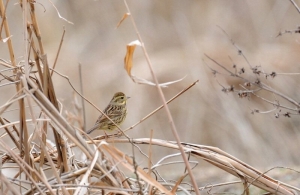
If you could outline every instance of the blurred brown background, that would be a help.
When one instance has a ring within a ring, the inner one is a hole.
[[[300,15],[289,1],[276,0],[272,1],[249,0],[245,1],[202,1],[194,0],[190,1],[172,0],[136,1],[128,0],[128,4],[152,61],[156,75],[161,83],[179,79],[186,76],[185,80],[163,89],[167,100],[199,78],[199,83],[169,105],[182,141],[187,142],[218,147],[255,167],[261,167],[262,171],[273,166],[294,166],[300,164],[299,151],[300,143],[299,116],[275,119],[274,113],[251,115],[251,109],[257,108],[262,111],[270,110],[274,107],[256,99],[241,99],[235,94],[224,94],[218,82],[227,87],[232,84],[238,88],[239,81],[228,77],[219,75],[215,78],[204,62],[213,67],[218,68],[205,57],[204,53],[231,69],[232,65],[229,55],[239,68],[244,67],[246,71],[245,77],[254,78],[245,60],[239,55],[226,36],[218,27],[222,27],[240,48],[253,66],[260,65],[265,72],[299,72],[300,51],[298,34],[288,34],[275,38],[280,31],[296,29],[299,24]],[[129,113],[122,127],[127,128],[162,104],[156,88],[144,85],[138,85],[132,82],[123,69],[123,61],[128,43],[138,38],[129,19],[126,19],[117,30],[116,25],[127,11],[123,1],[116,0],[102,1],[74,1],[53,1],[61,15],[75,24],[71,25],[60,19],[51,4],[47,1],[40,2],[43,6],[36,4],[43,41],[51,66],[54,61],[64,27],[66,33],[56,69],[61,73],[68,76],[75,87],[79,90],[78,63],[82,64],[84,95],[103,110],[115,92],[122,91],[132,98],[128,102]],[[161,110],[128,133],[132,138],[149,137],[152,128],[156,139],[174,140],[165,112]],[[17,58],[21,60],[23,53],[22,31],[20,31],[22,22],[20,6],[9,6],[7,12],[11,30]],[[267,79],[267,83],[295,100],[299,99],[298,86],[300,76],[279,76],[274,79]],[[55,74],[54,78],[57,96],[64,106],[64,110],[73,110],[72,88],[68,84],[66,80]],[[137,48],[134,58],[133,75],[152,80],[150,73],[141,49]],[[86,103],[87,128],[91,127],[99,115],[98,111]],[[1,88],[1,105],[16,92],[11,89]],[[2,114],[12,121],[19,119],[16,110]],[[1,44],[1,58],[8,59],[6,44]]]

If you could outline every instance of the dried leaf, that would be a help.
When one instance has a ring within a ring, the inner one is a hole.
[[[156,84],[152,82],[142,78],[137,77],[133,75],[132,74],[131,78],[133,81],[134,82],[138,84],[145,84],[153,86],[156,86]],[[186,76],[185,76],[182,78],[177,80],[164,83],[159,84],[160,87],[164,88],[169,87],[167,86],[178,82],[183,80]]]
[[[159,84],[159,86],[164,87],[169,87],[167,86],[181,81],[187,76],[185,76],[182,78],[177,80],[164,83]]]
[[[130,77],[131,77],[131,71],[133,64],[133,55],[136,45],[141,46],[141,45],[140,41],[137,40],[132,42],[128,44],[127,45],[127,51],[126,55],[124,59],[124,67]]]
[[[118,22],[120,23],[118,23],[116,28],[118,28],[125,19],[129,16],[130,16],[130,13],[126,13],[122,16],[124,17]]]
[[[130,77],[133,81],[134,82],[138,84],[144,84],[154,86],[156,86],[156,84],[152,82],[145,79],[134,76],[131,72],[131,70],[133,66],[133,56],[136,46],[142,46],[141,42],[138,40],[134,41],[130,42],[132,43],[127,44],[127,52],[124,59],[124,68],[127,72]],[[158,85],[161,87],[169,87],[167,86],[178,82],[184,79],[186,76],[182,78],[181,79],[164,83]]]

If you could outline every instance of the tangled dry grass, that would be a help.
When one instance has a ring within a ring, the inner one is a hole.
[[[1,151],[1,179],[0,188],[1,194],[116,194],[173,194],[181,192],[187,194],[200,194],[200,190],[216,188],[232,184],[244,186],[240,194],[250,194],[250,186],[254,186],[269,193],[291,195],[300,192],[300,189],[269,177],[265,172],[261,172],[231,155],[217,148],[208,146],[148,138],[133,139],[129,137],[120,129],[119,133],[110,135],[100,136],[93,139],[84,133],[84,125],[82,105],[77,99],[80,93],[75,89],[74,102],[75,111],[67,111],[66,115],[61,114],[63,106],[58,100],[52,77],[55,67],[56,59],[51,69],[47,57],[47,53],[43,47],[42,36],[40,32],[34,2],[23,1],[21,5],[24,19],[23,25],[24,39],[24,59],[18,62],[15,56],[8,22],[5,15],[7,6],[0,0],[0,10],[2,17],[1,28],[7,38],[2,40],[7,43],[7,50],[10,55],[10,61],[0,60],[1,68],[0,73],[2,77],[0,89],[8,86],[17,92],[0,107],[1,115],[16,104],[19,115],[19,121],[10,121],[6,118],[0,117],[1,129],[0,145]],[[193,177],[194,172],[188,171],[190,165],[192,170],[201,161],[206,161],[215,167],[236,177],[238,181],[195,188],[194,183],[198,184],[197,179]],[[165,179],[158,170],[159,167],[171,166],[173,164],[184,164],[185,170],[180,177],[169,180]],[[167,156],[155,163],[151,159],[153,146],[173,149],[174,153]],[[114,144],[130,144],[133,148],[131,154],[125,153]],[[141,167],[138,162],[136,151],[143,155],[147,161],[148,167]],[[174,157],[186,155],[188,163],[181,160],[166,161]],[[139,145],[149,145],[148,150],[142,150]],[[195,84],[195,82],[181,92],[179,96]],[[155,112],[168,104],[172,99],[153,112]],[[57,72],[56,73],[67,79],[69,78]],[[186,176],[192,179],[186,181]],[[69,84],[73,87],[69,80]]]

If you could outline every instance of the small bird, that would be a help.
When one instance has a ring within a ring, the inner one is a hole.
[[[115,129],[117,124],[118,126],[125,120],[127,113],[126,101],[130,98],[126,97],[124,93],[120,92],[116,92],[118,93],[115,93],[112,99],[108,105],[103,112],[112,120],[116,124],[114,124],[106,117],[102,114],[101,114],[93,127],[87,131],[87,134],[89,134],[95,130],[106,130],[111,131]]]

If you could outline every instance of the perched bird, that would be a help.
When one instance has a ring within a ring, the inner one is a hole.
[[[89,134],[95,130],[104,130],[111,131],[115,129],[117,124],[118,126],[125,120],[127,113],[126,101],[130,98],[125,96],[125,94],[121,92],[116,92],[118,93],[115,93],[112,99],[108,105],[103,112],[112,120],[110,120],[105,116],[101,114],[93,127],[87,131],[87,134]],[[113,120],[115,124],[114,124],[110,121]]]

